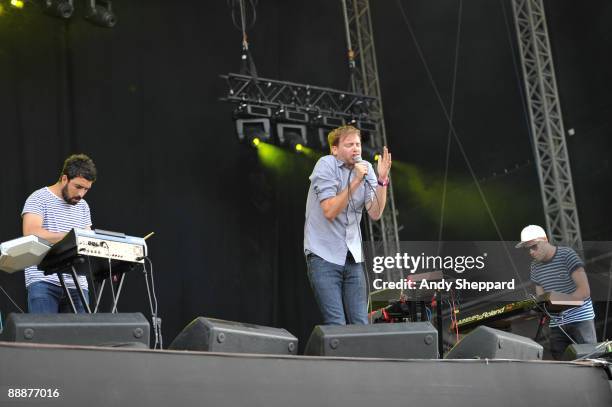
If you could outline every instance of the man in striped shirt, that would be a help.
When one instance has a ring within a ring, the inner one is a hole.
[[[53,244],[59,242],[72,228],[90,229],[92,224],[89,206],[83,198],[89,190],[96,179],[97,173],[94,162],[87,156],[83,154],[71,155],[66,159],[58,181],[51,186],[42,188],[32,193],[26,201],[22,213],[22,227],[24,236],[29,235],[35,235]],[[56,274],[45,276],[43,271],[34,266],[25,269],[25,281],[28,294],[28,308],[30,313],[46,313],[71,312],[69,301],[62,288],[59,279]],[[74,281],[70,275],[64,273],[64,279],[78,312],[84,312],[84,306],[80,301]],[[85,298],[89,298],[87,281],[84,276],[78,276],[79,284],[84,289]]]
[[[515,247],[522,248],[528,251],[533,260],[531,267],[531,279],[536,285],[536,294],[541,296],[545,292],[555,292],[565,294],[568,299],[583,301],[583,306],[574,307],[560,313],[550,314],[550,346],[552,355],[556,359],[560,359],[568,345],[575,343],[597,343],[594,322],[595,316],[590,295],[590,289],[583,262],[573,249],[568,247],[554,246],[549,243],[543,228],[536,225],[528,225],[521,233],[521,242]]]

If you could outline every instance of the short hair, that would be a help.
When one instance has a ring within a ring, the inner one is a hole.
[[[352,125],[344,125],[333,130],[329,132],[328,137],[328,143],[331,149],[332,146],[338,146],[341,139],[345,137],[346,135],[351,133],[355,133],[361,138],[360,130]]]
[[[84,154],[73,154],[67,158],[64,162],[62,171],[60,175],[60,179],[65,174],[69,180],[78,177],[82,177],[89,181],[94,182],[97,176],[97,169],[92,159]]]

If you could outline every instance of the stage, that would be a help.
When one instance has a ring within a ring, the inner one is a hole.
[[[0,342],[0,404],[4,406],[46,405],[53,406],[125,406],[136,405],[159,406],[236,406],[246,404],[253,406],[385,406],[389,405],[517,406],[612,406],[612,392],[606,367],[595,362],[570,363],[566,362],[499,360],[451,360],[336,358],[239,354],[32,344]],[[11,389],[49,389],[43,392],[34,390],[29,398],[7,398]],[[44,398],[33,398],[34,393],[52,395]]]

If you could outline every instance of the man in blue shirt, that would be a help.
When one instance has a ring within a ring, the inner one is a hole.
[[[582,306],[574,307],[560,313],[550,313],[550,348],[554,359],[561,359],[566,347],[573,343],[597,343],[594,322],[595,316],[590,295],[590,288],[583,262],[573,249],[568,247],[556,246],[549,243],[544,229],[536,225],[529,225],[521,231],[521,242],[515,247],[527,250],[533,260],[531,264],[531,279],[536,285],[536,292],[538,296],[548,292],[568,300],[584,301]]]
[[[381,217],[385,207],[389,173],[391,165],[391,155],[385,146],[377,165],[378,179],[370,162],[361,160],[361,132],[353,126],[343,126],[330,132],[328,138],[331,154],[323,157],[316,164],[310,178],[311,183],[308,193],[305,218],[304,249],[307,263],[309,280],[326,325],[367,324],[367,297],[362,254],[360,222],[364,207],[372,219],[377,220]]]

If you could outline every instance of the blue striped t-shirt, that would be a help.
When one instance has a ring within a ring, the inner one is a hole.
[[[52,193],[46,186],[32,193],[27,199],[22,212],[22,216],[27,213],[39,214],[43,219],[42,227],[51,232],[68,232],[74,228],[85,229],[92,226],[90,208],[83,198],[75,205],[71,205],[61,198]],[[25,268],[25,281],[26,287],[35,282],[43,281],[60,286],[61,284],[56,274],[45,276],[43,272],[35,266]],[[76,288],[72,278],[69,274],[64,274],[64,279],[68,288]],[[87,280],[85,276],[79,276],[78,280],[80,285],[83,289],[88,289]]]
[[[555,253],[552,259],[546,262],[532,262],[531,267],[531,280],[546,291],[554,291],[567,294],[571,294],[576,290],[577,286],[570,275],[579,268],[584,267],[584,264],[574,250],[568,247],[556,247]],[[584,321],[594,319],[595,315],[590,297],[584,300],[583,306],[571,308],[558,314],[551,313],[550,327],[553,327],[570,323]]]

